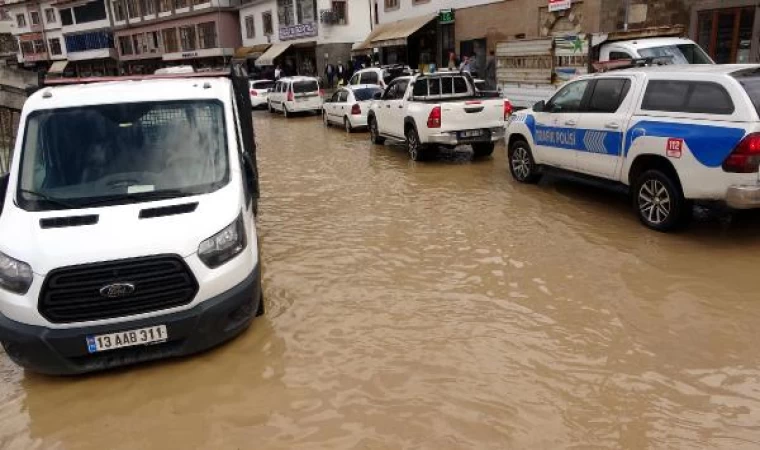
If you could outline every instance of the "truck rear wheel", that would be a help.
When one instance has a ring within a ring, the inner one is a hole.
[[[686,225],[692,214],[692,204],[685,199],[679,183],[663,171],[656,169],[650,169],[641,174],[636,180],[633,191],[633,205],[638,216],[643,225],[656,231],[664,232],[673,231]]]
[[[475,158],[479,158],[488,156],[492,155],[493,151],[494,151],[495,143],[491,142],[486,143],[480,143],[472,144],[473,152]]]
[[[541,176],[534,161],[530,147],[526,141],[519,140],[512,143],[508,151],[508,163],[511,174],[516,181],[523,183],[534,183],[538,182]]]
[[[257,310],[255,314],[255,317],[259,317],[264,315],[266,311],[265,304],[264,296],[262,291],[260,294],[259,302]]]
[[[413,126],[409,126],[405,132],[406,142],[406,148],[410,158],[414,161],[424,161],[428,156],[428,150],[420,141],[417,131]]]
[[[385,139],[379,135],[379,129],[377,123],[376,117],[371,116],[369,119],[369,124],[370,138],[372,143],[377,145],[381,145],[385,143]]]

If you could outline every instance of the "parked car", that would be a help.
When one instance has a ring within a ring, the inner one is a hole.
[[[250,81],[250,95],[252,108],[266,107],[268,103],[268,98],[269,90],[273,88],[275,84],[275,82],[271,80],[257,80],[253,81]]]
[[[330,99],[325,101],[323,109],[323,119],[326,126],[333,124],[341,124],[347,132],[351,132],[358,128],[365,128],[367,125],[367,116],[371,102],[375,95],[382,93],[382,89],[376,85],[357,85],[339,89],[335,92]]]
[[[475,156],[480,157],[492,154],[495,143],[503,138],[505,121],[512,111],[509,101],[492,94],[477,91],[469,74],[449,73],[435,73],[406,77],[401,77],[391,82],[384,92],[371,104],[368,120],[372,143],[381,144],[387,139],[403,140],[412,160],[421,160],[431,155],[439,145],[453,148],[458,145],[471,145]]]
[[[534,183],[547,171],[579,174],[626,187],[631,194],[634,209],[643,225],[658,231],[670,231],[686,223],[691,218],[693,202],[720,202],[737,209],[760,208],[760,185],[758,174],[760,163],[760,65],[673,65],[617,71],[581,77],[565,85],[547,102],[540,102],[531,109],[516,113],[508,123],[506,140],[510,172],[518,182]]]
[[[258,242],[254,214],[258,195],[252,129],[246,79],[193,76],[187,79],[142,79],[138,90],[133,82],[104,78],[110,82],[43,88],[28,99],[23,108],[12,169],[0,194],[0,341],[11,360],[32,371],[50,374],[76,374],[146,361],[195,353],[226,342],[249,327],[253,317],[264,314]]]
[[[349,80],[348,85],[352,86],[361,85],[375,85],[380,86],[384,90],[390,82],[399,77],[404,76],[411,76],[413,73],[412,69],[407,66],[399,65],[391,65],[393,66],[375,67],[362,69],[356,72]]]
[[[298,76],[296,77],[283,78],[277,81],[268,96],[268,108],[270,112],[281,111],[286,118],[294,113],[303,112],[309,112],[320,113],[322,109],[324,92],[320,87],[318,78]]]

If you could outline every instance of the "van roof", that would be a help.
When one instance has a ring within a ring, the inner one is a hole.
[[[28,98],[24,109],[39,110],[108,104],[148,102],[149,101],[171,101],[197,99],[213,99],[224,100],[231,97],[231,81],[226,78],[196,78],[187,78],[131,80],[106,81],[86,84],[76,84],[42,88]]]

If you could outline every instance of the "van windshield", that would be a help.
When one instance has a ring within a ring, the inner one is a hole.
[[[152,102],[105,105],[38,111],[29,116],[26,127],[17,197],[21,208],[32,211],[78,208],[129,203],[207,193],[218,189],[228,182],[229,174],[223,107],[219,101]]]
[[[671,64],[713,64],[713,62],[701,48],[695,44],[681,44],[677,45],[671,45],[641,49],[638,50],[639,55],[644,58],[669,57]]]

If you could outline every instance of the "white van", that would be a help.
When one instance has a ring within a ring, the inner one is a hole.
[[[277,81],[274,86],[268,97],[268,109],[272,114],[276,111],[282,112],[286,118],[293,113],[304,112],[313,112],[319,114],[322,112],[324,91],[320,87],[318,78],[297,76],[293,77],[283,78]]]
[[[74,374],[156,359],[194,353],[227,341],[247,328],[253,317],[263,314],[260,262],[255,220],[255,164],[246,148],[245,111],[250,114],[246,79],[235,96],[231,79],[196,75],[190,78],[125,80],[45,88],[32,95],[24,105],[12,163],[0,193],[0,339],[10,359],[33,371],[51,374]]]

